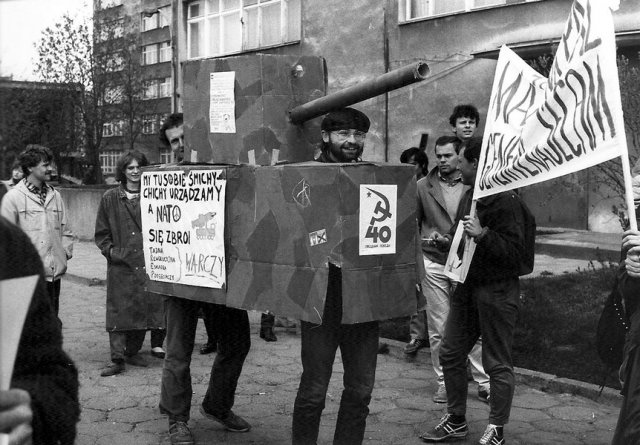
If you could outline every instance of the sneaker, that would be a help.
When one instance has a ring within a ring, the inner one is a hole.
[[[161,347],[153,347],[151,351],[151,355],[157,358],[164,359],[166,354],[163,348]]]
[[[491,424],[487,426],[487,427],[484,433],[479,442],[480,445],[505,445],[505,440],[503,436],[498,436],[497,426]]]
[[[206,412],[203,406],[200,406],[200,413],[205,417],[209,419],[217,422],[221,424],[228,430],[234,432],[245,432],[249,431],[251,427],[249,423],[231,411],[223,418],[220,418],[212,414]]]
[[[478,386],[478,399],[483,402],[489,404],[490,396],[490,392],[489,388],[481,387],[483,386]]]
[[[113,363],[102,370],[100,375],[104,377],[109,376],[111,376],[119,374],[125,371],[125,367],[124,363],[120,362],[113,362]]]
[[[138,355],[135,355],[131,356],[125,356],[125,362],[133,366],[142,367],[148,367],[149,365],[147,361],[142,357]]]
[[[170,443],[173,445],[193,445],[195,442],[192,434],[186,423],[187,422],[177,421],[169,424],[169,429]]]
[[[446,388],[444,384],[439,384],[436,392],[433,397],[433,401],[436,403],[447,403],[447,395]]]
[[[427,347],[427,341],[423,339],[411,339],[411,341],[405,345],[403,352],[408,355],[415,355],[418,351],[420,349]]]
[[[468,435],[468,427],[466,422],[464,422],[457,424],[450,421],[451,414],[446,413],[442,418],[440,422],[433,430],[422,433],[419,438],[425,442],[445,442],[462,440]]]

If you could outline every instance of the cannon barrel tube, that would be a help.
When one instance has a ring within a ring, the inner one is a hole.
[[[299,124],[324,114],[330,111],[348,106],[379,95],[425,79],[429,73],[429,68],[426,62],[420,61],[394,70],[369,80],[298,106],[289,111],[290,123]]]

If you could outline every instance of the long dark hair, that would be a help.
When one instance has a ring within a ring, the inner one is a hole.
[[[116,166],[116,172],[115,179],[119,182],[125,184],[127,180],[125,173],[126,168],[133,160],[137,161],[140,167],[150,165],[145,155],[138,151],[129,151],[124,153],[118,158]]]

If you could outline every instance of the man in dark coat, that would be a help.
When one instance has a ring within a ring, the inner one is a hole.
[[[51,444],[70,445],[74,443],[80,410],[78,399],[78,380],[77,371],[72,361],[63,350],[61,328],[48,296],[43,271],[43,266],[38,254],[27,235],[4,218],[0,217],[0,256],[3,260],[0,265],[0,281],[37,275],[37,282],[20,338],[10,390],[0,391],[0,424],[6,426],[1,432],[9,434],[10,443],[25,443],[30,437],[31,443],[44,445]]]
[[[321,325],[301,321],[301,355],[303,371],[294,406],[292,432],[292,445],[311,445],[317,442],[320,420],[325,404],[327,390],[331,376],[336,350],[340,348],[344,369],[344,385],[333,440],[334,445],[357,445],[362,443],[375,379],[379,334],[379,321],[350,324],[342,324],[342,270],[340,266],[329,262],[329,272],[325,305]],[[321,123],[323,146],[318,161],[328,163],[357,162],[361,160],[366,134],[371,123],[365,114],[352,108],[345,108],[327,114]]]
[[[159,296],[146,292],[145,287],[146,279],[141,222],[140,197],[141,167],[148,164],[146,157],[142,153],[134,151],[122,154],[117,163],[116,179],[120,182],[120,186],[109,190],[104,194],[99,207],[95,228],[95,242],[107,260],[107,291],[106,328],[109,334],[111,357],[112,363],[101,372],[101,376],[109,376],[121,373],[125,368],[125,362],[134,366],[148,366],[147,361],[138,354],[144,340],[146,330],[151,330],[152,354],[160,358],[164,357],[162,346],[165,334],[164,311],[163,299]]]

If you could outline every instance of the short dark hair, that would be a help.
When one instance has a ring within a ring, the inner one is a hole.
[[[477,109],[474,105],[470,104],[455,105],[452,115],[449,118],[449,122],[452,127],[455,127],[457,119],[464,117],[471,118],[475,119],[476,126],[480,125],[480,117],[479,113]]]
[[[133,160],[137,161],[139,166],[141,167],[149,165],[149,163],[145,155],[138,151],[129,151],[122,154],[117,160],[115,177],[116,181],[122,183],[126,183],[125,169]]]
[[[13,161],[11,169],[12,173],[15,169],[22,169],[20,161],[17,158]]]
[[[464,148],[463,155],[466,160],[473,163],[473,160],[479,160],[481,151],[482,143],[482,139],[473,137],[475,138],[470,138]]]
[[[28,169],[37,166],[41,161],[49,162],[53,162],[53,155],[50,149],[44,146],[36,144],[30,144],[26,146],[25,150],[20,153],[18,157],[18,161],[26,178],[30,173]]]
[[[437,139],[435,143],[435,147],[442,146],[449,144],[453,144],[456,153],[459,154],[461,146],[461,142],[459,138],[455,136],[445,135],[447,136],[442,136]]]
[[[354,108],[348,107],[332,111],[325,115],[321,124],[321,130],[328,132],[332,131],[353,129],[367,133],[370,127],[370,120],[364,113]]]
[[[428,172],[428,157],[424,151],[417,147],[412,147],[405,150],[401,153],[400,160],[401,163],[409,163],[409,160],[413,157],[415,161],[420,167],[423,175],[426,175]]]
[[[178,127],[183,124],[183,113],[172,113],[164,120],[159,132],[159,139],[164,145],[168,146],[171,144],[167,138],[165,133],[167,129]]]

